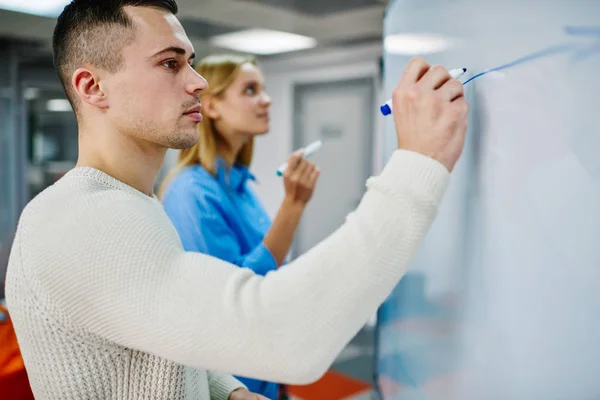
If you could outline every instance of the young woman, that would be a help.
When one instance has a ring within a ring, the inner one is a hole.
[[[288,167],[283,177],[285,196],[277,214],[272,222],[247,181],[255,179],[248,169],[252,159],[254,137],[268,132],[270,99],[264,88],[264,79],[254,59],[231,55],[207,56],[195,69],[209,82],[209,88],[201,97],[204,119],[199,125],[200,139],[194,147],[181,151],[177,165],[165,181],[161,193],[165,209],[177,230],[186,250],[206,253],[243,267],[249,268],[262,275],[281,266],[290,248],[303,211],[311,197],[319,176],[319,169],[296,153],[288,160]],[[276,400],[281,392],[278,384],[239,377],[250,390]]]

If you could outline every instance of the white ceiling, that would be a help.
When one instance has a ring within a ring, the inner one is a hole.
[[[177,0],[180,11],[178,16],[182,21],[196,49],[196,53],[200,55],[222,50],[211,46],[207,40],[211,35],[249,28],[262,28],[279,30],[311,36],[317,39],[320,48],[355,43],[381,41],[383,18],[387,0]],[[0,10],[0,37],[6,36],[39,42],[48,49],[54,25],[54,19],[35,16]]]

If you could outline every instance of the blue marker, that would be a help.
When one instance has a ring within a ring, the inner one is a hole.
[[[390,99],[384,104],[380,107],[381,113],[385,116],[390,115],[392,112],[391,104],[392,106],[392,100]],[[466,68],[460,68],[458,69],[454,69],[449,71],[449,73],[452,79],[456,79],[463,75],[467,70]]]

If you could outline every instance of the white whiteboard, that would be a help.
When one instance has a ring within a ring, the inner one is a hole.
[[[396,1],[389,6],[383,33],[434,33],[454,40],[455,46],[442,53],[423,55],[429,62],[442,64],[449,68],[468,67],[472,75],[548,49],[552,53],[494,73],[482,76],[465,85],[472,108],[468,143],[440,213],[410,271],[425,274],[425,294],[432,303],[451,297],[456,304],[452,333],[452,372],[442,376],[431,371],[437,356],[429,354],[425,343],[410,359],[402,356],[403,330],[385,331],[380,339],[386,351],[393,352],[407,363],[401,372],[389,366],[381,373],[404,384],[405,389],[387,397],[407,399],[584,399],[600,397],[600,0],[509,0]],[[410,57],[385,54],[385,93],[389,96]],[[451,387],[440,397],[427,385],[450,375]],[[400,379],[412,363],[420,364],[422,380]],[[386,156],[393,150],[395,143],[391,119],[386,121]],[[432,362],[420,363],[419,356]],[[395,301],[410,303],[405,297]]]

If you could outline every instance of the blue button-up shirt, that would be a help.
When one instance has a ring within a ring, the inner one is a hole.
[[[163,201],[166,212],[177,230],[185,250],[206,253],[239,266],[249,268],[262,276],[277,268],[277,264],[271,253],[262,242],[272,222],[254,192],[247,182],[255,178],[245,166],[236,165],[228,169],[222,159],[218,159],[216,178],[200,165],[185,168],[173,179],[165,192]],[[247,386],[249,390],[275,400],[279,389],[278,384],[240,377],[236,377]]]

